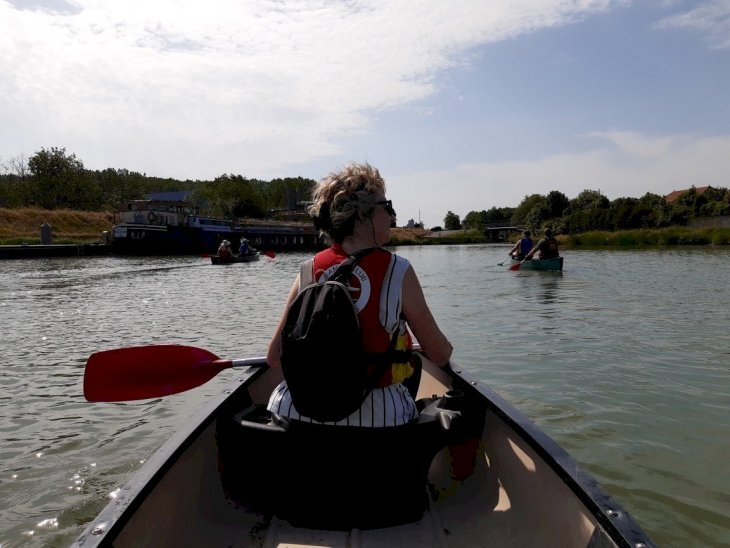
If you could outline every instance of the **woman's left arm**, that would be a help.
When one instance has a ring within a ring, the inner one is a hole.
[[[271,339],[268,347],[267,358],[266,360],[269,367],[274,368],[281,368],[281,332],[285,324],[287,313],[292,303],[298,294],[300,285],[299,276],[297,276],[290,290],[285,307],[274,334]]]
[[[442,367],[449,363],[453,348],[450,342],[439,328],[426,302],[420,283],[412,266],[408,266],[403,282],[403,312],[410,328],[420,345],[424,353],[437,365]]]

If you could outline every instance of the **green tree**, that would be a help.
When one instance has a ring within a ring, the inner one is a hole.
[[[545,199],[546,205],[548,209],[547,218],[558,218],[563,216],[565,210],[569,207],[570,201],[566,195],[559,191],[553,190],[548,193]]]
[[[515,208],[505,207],[500,208],[496,207],[493,207],[486,211],[486,223],[490,224],[508,222],[512,217],[515,211]]]
[[[546,202],[537,202],[527,214],[524,219],[524,224],[536,230],[542,227],[543,223],[549,219],[550,219],[550,209]]]
[[[444,219],[444,226],[446,230],[457,230],[461,229],[461,222],[459,216],[455,214],[451,211],[448,211]]]
[[[198,203],[203,204],[203,209],[206,214],[222,217],[263,217],[266,210],[262,190],[262,181],[250,180],[242,176],[232,174],[219,176],[212,182],[203,185],[194,193],[194,200]]]
[[[484,210],[478,212],[474,211],[469,212],[463,219],[462,224],[464,228],[469,229],[484,230],[484,229],[488,223],[487,218],[487,212]]]
[[[701,205],[697,211],[698,216],[703,217],[726,216],[730,215],[730,190],[723,188],[709,188],[704,194],[707,198],[707,202]]]
[[[603,195],[600,191],[590,190],[583,190],[577,197],[570,201],[563,215],[570,215],[582,211],[589,211],[595,209],[604,209],[608,208],[610,203],[607,197]]]
[[[65,148],[52,147],[50,150],[42,149],[34,154],[28,161],[28,168],[32,176],[37,205],[49,209],[63,208],[84,209],[91,209],[98,205],[98,189],[94,188],[93,180],[88,176],[81,161],[73,154],[67,154]]]
[[[611,230],[627,228],[638,228],[633,217],[634,212],[639,200],[635,198],[618,198],[610,202],[609,207],[609,222]]]
[[[29,186],[29,171],[27,165],[27,161],[24,155],[20,154],[5,161],[0,163],[0,206],[3,207],[21,207],[29,202],[32,196]]]
[[[515,210],[512,216],[512,222],[516,225],[528,225],[534,228],[538,227],[533,225],[528,221],[528,217],[533,219],[537,217],[539,211],[541,211],[542,206],[547,206],[545,197],[539,194],[533,194],[525,197]]]

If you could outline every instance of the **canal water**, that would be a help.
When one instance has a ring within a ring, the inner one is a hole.
[[[396,249],[413,263],[437,321],[455,345],[454,361],[480,378],[526,414],[579,461],[636,518],[657,544],[664,546],[730,546],[730,286],[727,282],[730,249],[702,248],[641,251],[566,251],[564,272],[511,271],[499,265],[509,248],[497,245],[403,247]],[[82,394],[84,364],[91,352],[134,345],[177,343],[204,347],[224,358],[263,356],[303,254],[291,253],[253,263],[218,266],[198,257],[123,258],[119,257],[63,258],[0,262],[0,547],[68,546],[146,459],[210,397],[238,375],[230,369],[196,390],[161,399],[122,403],[86,403]]]

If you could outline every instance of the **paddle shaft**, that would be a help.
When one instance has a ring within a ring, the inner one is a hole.
[[[222,365],[222,369],[229,368],[254,367],[260,367],[266,364],[263,358],[256,357],[258,358],[231,359],[233,360],[216,360],[214,363]]]
[[[511,251],[507,256],[502,262],[498,263],[498,266],[502,266],[507,259],[511,258]]]

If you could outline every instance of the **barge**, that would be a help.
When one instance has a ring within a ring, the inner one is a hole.
[[[114,254],[131,255],[162,255],[215,253],[221,241],[226,239],[235,244],[243,237],[247,238],[252,246],[260,250],[289,251],[319,249],[324,246],[313,226],[308,223],[260,221],[256,220],[242,221],[200,215],[199,208],[188,202],[161,200],[130,200],[123,202],[115,217],[115,222],[110,235],[110,244]]]

